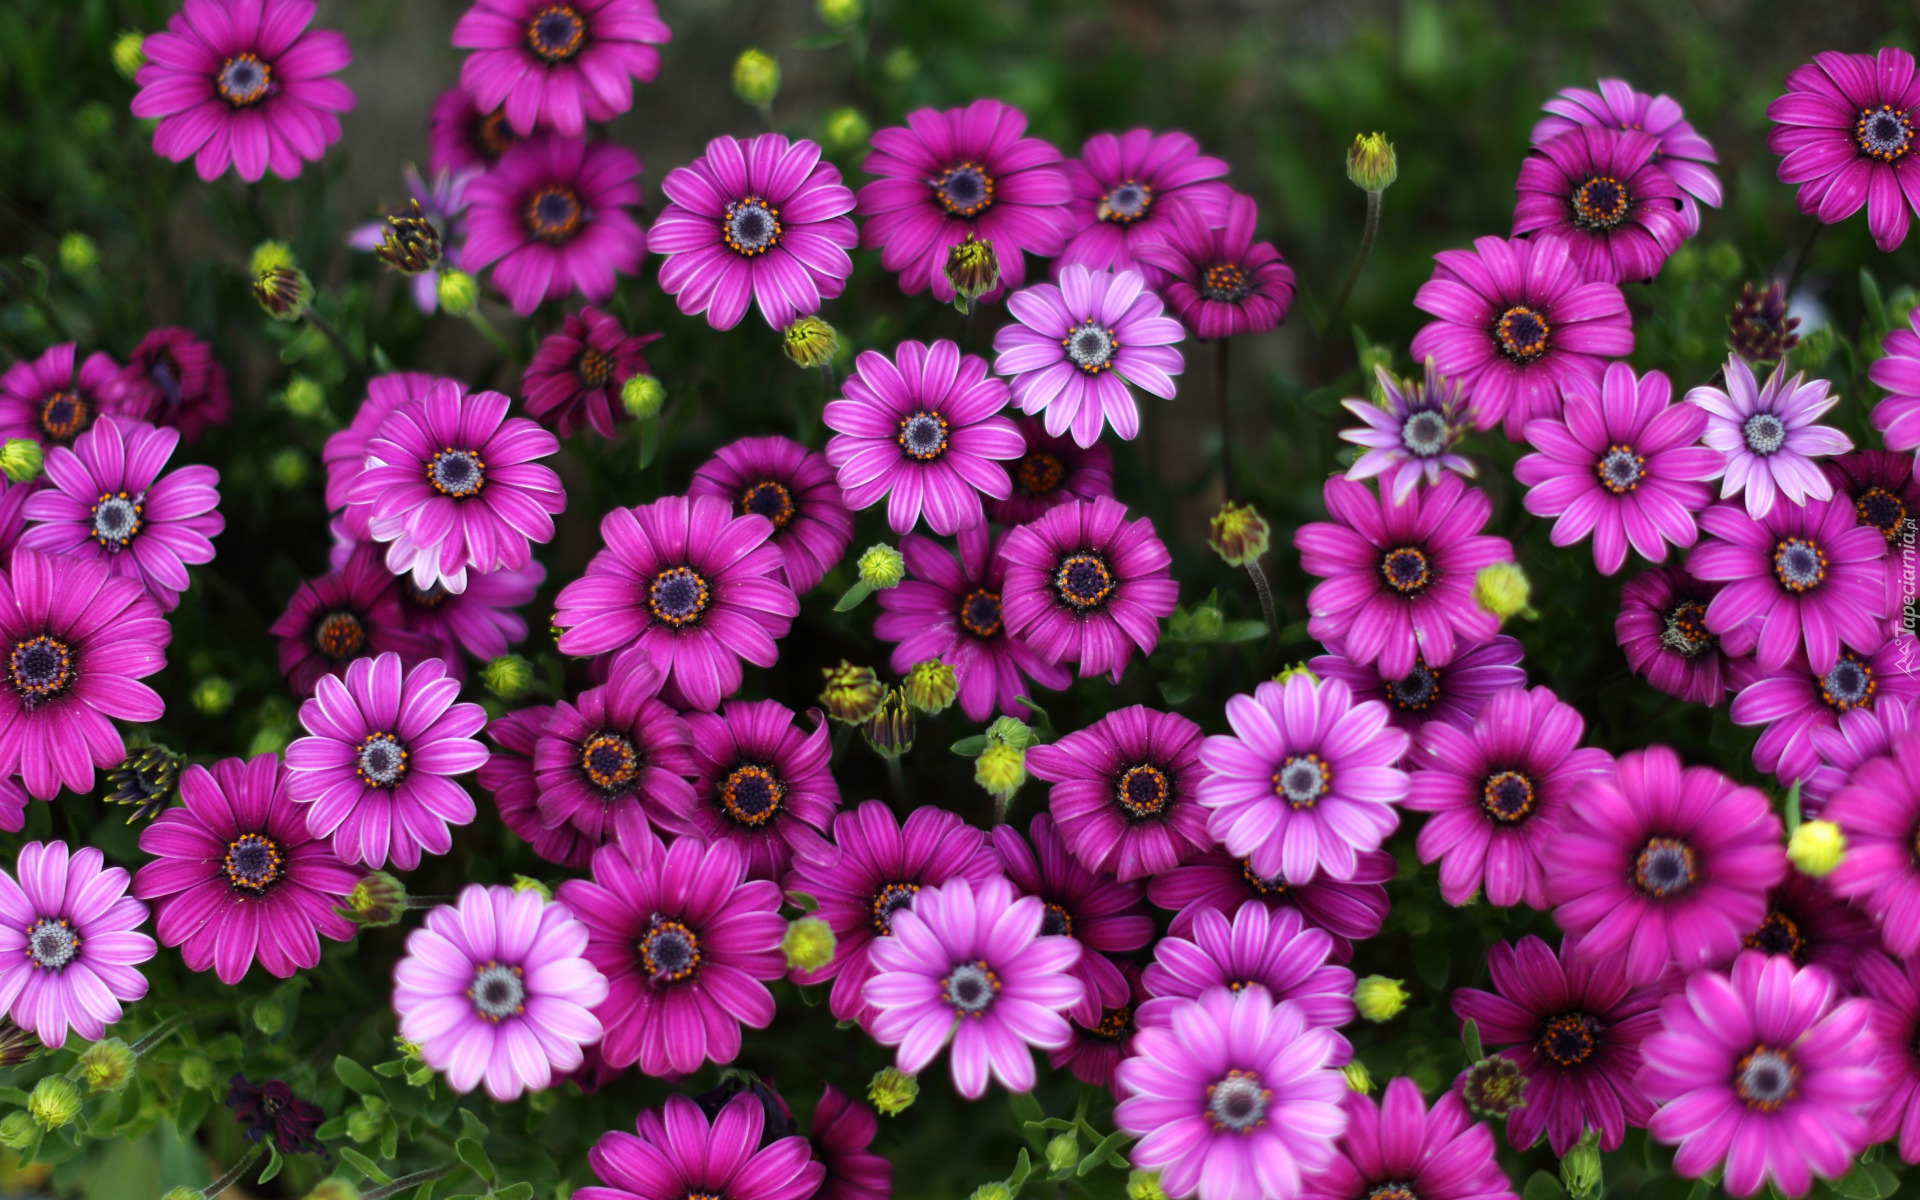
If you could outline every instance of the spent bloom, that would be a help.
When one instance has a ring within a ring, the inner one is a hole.
[[[645,235],[629,210],[641,201],[639,157],[613,143],[542,135],[508,149],[496,168],[469,183],[468,235],[460,266],[472,273],[491,266],[493,284],[506,294],[517,314],[530,315],[543,300],[559,300],[576,290],[589,302],[605,302],[614,292],[616,274],[634,274],[647,248]]]
[[[550,127],[570,138],[580,138],[587,120],[604,122],[632,108],[632,81],[651,82],[658,73],[660,57],[654,46],[670,41],[670,33],[651,0],[577,0],[559,4],[538,0],[477,0],[453,28],[452,45],[473,51],[463,64],[459,83],[481,114],[500,110],[514,133],[525,138],[538,127]]]
[[[1548,115],[1536,122],[1530,137],[1536,147],[1581,126],[1645,133],[1656,140],[1652,166],[1672,179],[1680,189],[1679,204],[1686,237],[1699,232],[1699,205],[1720,206],[1723,188],[1711,168],[1718,160],[1712,147],[1685,119],[1680,105],[1666,94],[1651,96],[1635,91],[1627,82],[1617,79],[1601,79],[1596,92],[1574,87],[1563,88],[1541,106]]]
[[[1163,239],[1133,248],[1138,265],[1161,276],[1158,287],[1169,309],[1194,338],[1212,339],[1271,330],[1285,318],[1295,294],[1295,274],[1271,243],[1252,241],[1258,211],[1252,199],[1235,193],[1227,199],[1223,221],[1208,221],[1191,211],[1176,213],[1172,230]]]
[[[1429,487],[1439,482],[1443,468],[1470,479],[1476,472],[1472,462],[1453,448],[1470,431],[1472,414],[1465,407],[1457,381],[1441,379],[1431,358],[1427,359],[1423,380],[1403,383],[1381,366],[1374,369],[1383,403],[1355,398],[1342,400],[1343,407],[1366,424],[1363,428],[1341,430],[1340,439],[1366,448],[1347,471],[1346,478],[1357,481],[1380,476],[1396,504],[1403,503],[1423,478]]]
[[[564,318],[561,329],[545,338],[522,377],[521,392],[528,413],[564,438],[584,427],[607,439],[616,436],[616,426],[628,417],[621,393],[628,380],[651,373],[643,351],[660,334],[627,335],[615,316],[588,305]]]
[[[1841,431],[1814,423],[1841,401],[1824,379],[1805,380],[1805,376],[1776,369],[1762,386],[1745,360],[1730,355],[1724,371],[1725,388],[1702,386],[1691,389],[1684,399],[1708,411],[1708,420],[1701,440],[1724,457],[1723,500],[1742,494],[1749,514],[1757,519],[1767,516],[1779,498],[1796,505],[1832,496],[1832,486],[1813,459],[1852,451],[1852,441]]]
[[[1915,204],[1911,177],[1915,136],[1914,113],[1920,106],[1920,84],[1910,52],[1889,46],[1872,55],[1825,51],[1787,74],[1786,93],[1770,102],[1766,115],[1776,124],[1768,137],[1768,149],[1782,156],[1777,175],[1781,182],[1796,185],[1799,211],[1832,225],[1867,206],[1869,232],[1882,252],[1891,252],[1903,242]]]
[[[1513,228],[1515,236],[1548,233],[1564,238],[1572,258],[1588,280],[1614,283],[1651,279],[1689,231],[1678,203],[1684,194],[1678,183],[1660,167],[1660,140],[1646,132],[1582,125],[1537,143],[1519,170]]]
[[[1144,244],[1165,240],[1174,221],[1185,211],[1212,225],[1222,219],[1229,190],[1219,180],[1229,172],[1227,162],[1201,154],[1193,137],[1181,132],[1158,134],[1140,127],[1122,134],[1098,133],[1084,142],[1080,158],[1063,164],[1073,194],[1067,205],[1073,231],[1055,269],[1078,263],[1094,271],[1136,269],[1133,251]]]
[[[465,238],[466,186],[470,176],[440,170],[429,184],[411,164],[402,172],[409,194],[409,207],[353,228],[347,242],[354,248],[377,253],[382,261],[411,277],[408,285],[416,308],[429,315],[437,311],[440,264],[457,265],[457,249]]]
[[[121,1002],[141,1000],[149,986],[137,967],[157,953],[153,938],[134,931],[147,920],[147,906],[125,893],[130,879],[124,868],[105,866],[101,851],[89,846],[71,852],[66,843],[33,841],[20,849],[12,875],[0,870],[0,1005],[19,1028],[32,1033],[47,1047],[60,1048],[70,1031],[95,1042],[122,1016]]]

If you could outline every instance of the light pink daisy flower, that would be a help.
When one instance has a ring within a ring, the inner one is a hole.
[[[1695,387],[1684,399],[1707,410],[1709,418],[1702,440],[1726,458],[1721,499],[1744,494],[1748,513],[1756,519],[1767,517],[1779,496],[1794,504],[1831,498],[1832,484],[1813,460],[1823,456],[1844,454],[1854,449],[1851,441],[1843,432],[1814,422],[1841,401],[1825,381],[1777,370],[1760,386],[1750,366],[1737,356],[1730,356],[1725,369],[1725,388]]]

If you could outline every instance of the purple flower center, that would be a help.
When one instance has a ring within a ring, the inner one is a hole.
[[[1659,899],[1668,899],[1688,892],[1698,879],[1697,857],[1692,847],[1680,839],[1671,837],[1652,837],[1635,857],[1633,882],[1646,895]]]
[[[1385,697],[1394,707],[1405,712],[1421,712],[1432,706],[1440,696],[1440,672],[1426,665],[1422,657],[1416,655],[1414,666],[1407,676],[1400,680],[1385,685]]]
[[[170,410],[178,407],[182,400],[182,390],[180,382],[181,369],[172,352],[161,348],[147,365],[146,372],[153,385],[163,393],[164,407]]]
[[[1482,789],[1481,806],[1488,817],[1497,824],[1512,825],[1520,823],[1534,812],[1537,800],[1535,783],[1528,774],[1517,770],[1504,770],[1488,775]]]
[[[1001,600],[998,593],[984,589],[976,589],[962,598],[958,613],[958,621],[968,632],[979,638],[992,638],[1002,630]]]
[[[316,650],[328,659],[337,662],[348,661],[358,656],[366,644],[366,629],[360,617],[349,611],[336,611],[325,614],[315,626],[312,639]]]
[[[1823,676],[1816,677],[1822,702],[1835,711],[1846,712],[1858,708],[1870,707],[1877,686],[1873,670],[1867,662],[1851,651],[1842,651],[1833,668]]]
[[[1382,577],[1390,588],[1401,595],[1410,597],[1422,593],[1432,581],[1432,573],[1428,556],[1417,547],[1399,547],[1383,555],[1381,566]]]
[[[1735,1064],[1734,1082],[1736,1093],[1748,1108],[1768,1112],[1776,1111],[1797,1095],[1798,1070],[1787,1051],[1759,1045]]]
[[[531,236],[550,243],[563,243],[578,233],[583,223],[584,211],[578,194],[570,187],[563,185],[553,185],[542,189],[531,196],[526,205],[523,216],[525,227]]]
[[[1743,936],[1742,941],[1744,947],[1759,951],[1764,954],[1790,957],[1796,964],[1805,965],[1806,940],[1798,922],[1785,911],[1775,910],[1769,912],[1757,929]]]
[[[1906,504],[1898,497],[1884,488],[1873,486],[1861,492],[1854,505],[1859,523],[1877,528],[1890,544],[1899,539],[1910,514]]]
[[[522,1014],[527,993],[521,969],[516,966],[506,966],[490,960],[477,968],[466,993],[476,1014],[485,1020],[496,1025],[505,1019]]]
[[[426,477],[431,486],[440,494],[456,499],[464,499],[480,492],[485,482],[485,464],[476,451],[447,447],[433,455],[426,465]]]
[[[1114,592],[1117,584],[1107,565],[1100,556],[1089,551],[1066,556],[1054,571],[1052,580],[1056,593],[1064,604],[1079,612],[1090,611],[1104,604]]]
[[[743,826],[760,827],[770,822],[780,809],[789,786],[764,765],[745,764],[735,768],[722,782],[718,792],[721,808],[730,819]]]
[[[1097,209],[1099,220],[1123,224],[1130,224],[1147,216],[1154,199],[1152,185],[1129,179],[1114,187],[1102,199]]]
[[[938,458],[948,450],[948,423],[936,410],[920,409],[901,419],[898,424],[897,442],[906,457],[919,462],[929,462]]]
[[[9,666],[11,681],[23,704],[30,709],[38,704],[59,697],[74,680],[73,656],[66,643],[50,636],[42,635],[15,643],[10,655]]]
[[[1591,232],[1603,232],[1617,228],[1627,220],[1631,209],[1631,193],[1626,184],[1611,176],[1594,176],[1575,186],[1569,197],[1572,221],[1577,228]]]
[[[1711,650],[1719,639],[1706,628],[1705,619],[1707,605],[1702,601],[1688,598],[1677,601],[1664,615],[1664,628],[1659,640],[1663,646],[1689,660],[1697,658]]]
[[[1522,305],[1517,305],[1504,311],[1493,324],[1491,333],[1499,353],[1512,362],[1524,364],[1536,361],[1546,354],[1549,345],[1551,328],[1544,314]]]
[[[1444,453],[1452,442],[1452,432],[1443,414],[1430,410],[1420,410],[1408,414],[1401,426],[1401,441],[1406,450],[1415,457],[1432,458]]]
[[[1279,874],[1269,877],[1264,877],[1253,871],[1249,858],[1244,858],[1240,860],[1243,880],[1253,894],[1265,897],[1283,895],[1288,892],[1288,886],[1283,876]]]
[[[1419,1194],[1411,1184],[1397,1181],[1390,1181],[1373,1186],[1366,1194],[1366,1200],[1420,1200]]]
[[[678,919],[670,919],[655,913],[638,947],[643,966],[654,984],[682,981],[696,975],[702,960],[699,937],[688,925]]]
[[[1879,108],[1863,108],[1854,128],[1854,138],[1857,146],[1862,154],[1882,162],[1890,163],[1904,156],[1911,147],[1914,134],[1913,126],[1907,115],[1883,103]]]
[[[1118,1042],[1134,1030],[1133,1011],[1130,1005],[1121,1008],[1105,1010],[1100,1021],[1094,1027],[1084,1029],[1088,1037],[1105,1042]]]
[[[876,893],[871,904],[872,922],[877,936],[892,936],[891,921],[893,915],[902,908],[909,906],[921,886],[913,883],[898,882],[885,885]]]
[[[115,553],[127,546],[132,538],[140,530],[143,504],[123,491],[115,493],[102,493],[92,508],[92,531],[94,539],[103,548]]]
[[[611,382],[617,367],[617,361],[613,356],[588,346],[581,353],[575,365],[575,372],[587,387],[602,387]]]
[[[1794,593],[1804,593],[1815,589],[1824,582],[1827,559],[1817,543],[1810,539],[1792,537],[1780,539],[1776,544],[1773,560],[1774,573],[1781,586]]]
[[[50,971],[58,971],[76,958],[81,947],[81,939],[77,931],[64,918],[42,917],[27,928],[25,952],[29,960],[37,967]]]
[[[1645,477],[1645,458],[1634,453],[1632,445],[1614,444],[1596,463],[1596,473],[1603,488],[1615,495],[1623,495],[1633,492]]]
[[[1271,1091],[1262,1087],[1259,1076],[1251,1071],[1234,1069],[1206,1088],[1207,1117],[1215,1129],[1248,1134],[1265,1124],[1265,1114],[1271,1098]]]
[[[1056,903],[1044,903],[1039,931],[1042,936],[1073,936],[1073,920],[1071,915],[1063,906]]]
[[[753,514],[765,517],[773,524],[776,530],[783,529],[794,519],[796,509],[791,492],[781,483],[771,480],[763,480],[746,489],[741,495],[738,506],[742,515]]]
[[[1770,412],[1756,412],[1748,417],[1742,424],[1743,439],[1751,452],[1762,457],[1768,456],[1780,450],[1786,441],[1788,430],[1781,418]]]
[[[1222,303],[1239,303],[1249,295],[1252,289],[1251,281],[1242,268],[1236,263],[1223,263],[1211,266],[1205,271],[1198,290],[1204,299]]]
[[[1543,1025],[1536,1045],[1540,1052],[1562,1067],[1577,1067],[1593,1055],[1599,1044],[1599,1036],[1603,1028],[1599,1022],[1585,1013],[1565,1013],[1550,1017]]]
[[[1170,800],[1172,788],[1168,775],[1156,765],[1141,763],[1130,768],[1120,776],[1116,786],[1116,802],[1124,814],[1136,820],[1150,819],[1162,814]]]
[[[526,40],[530,50],[548,62],[559,62],[574,56],[583,46],[586,36],[585,22],[573,7],[563,4],[547,5],[535,12],[526,25]]]
[[[1045,451],[1032,451],[1023,458],[1014,472],[1014,483],[1025,494],[1036,496],[1049,495],[1061,486],[1067,470],[1059,457]]]
[[[217,93],[234,108],[250,106],[268,97],[277,89],[270,66],[253,53],[243,52],[225,60],[214,78]]]
[[[377,732],[365,736],[356,755],[356,773],[366,786],[392,789],[398,786],[404,779],[409,769],[408,753],[403,744],[391,733]]]
[[[223,863],[223,869],[232,886],[246,892],[261,893],[282,876],[284,860],[279,844],[263,834],[247,833],[230,842]]]
[[[1331,774],[1329,766],[1317,754],[1289,755],[1271,777],[1275,793],[1287,801],[1294,810],[1311,809],[1330,790]]]
[[[637,776],[639,768],[639,755],[631,740],[622,734],[603,730],[589,738],[582,744],[580,754],[580,770],[590,785],[609,795],[623,791]]]
[[[940,177],[930,182],[936,201],[950,214],[958,217],[972,218],[987,210],[993,203],[994,180],[980,164],[970,161],[961,163],[944,171]]]
[[[75,391],[58,390],[51,393],[43,400],[39,416],[39,423],[42,431],[50,441],[59,444],[68,444],[90,425],[92,417],[91,407],[85,398]]]
[[[1070,328],[1061,342],[1069,360],[1087,374],[1096,375],[1105,370],[1113,369],[1113,360],[1120,344],[1113,330],[1097,323],[1091,315],[1083,322]]]
[[[649,589],[649,609],[655,618],[675,628],[681,628],[696,622],[709,603],[710,594],[706,579],[689,567],[671,567],[657,573]]]
[[[1002,987],[999,979],[983,959],[955,964],[948,975],[941,980],[941,999],[963,1017],[981,1019]]]
[[[777,210],[759,196],[748,196],[728,204],[722,222],[722,232],[725,243],[740,256],[749,257],[764,254],[779,243],[782,231]]]

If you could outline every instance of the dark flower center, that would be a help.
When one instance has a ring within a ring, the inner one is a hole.
[[[470,141],[480,157],[490,162],[495,161],[509,149],[521,140],[513,133],[502,106],[487,114],[476,115],[470,129]]]
[[[1746,444],[1753,453],[1763,457],[1773,454],[1783,446],[1789,431],[1780,417],[1770,412],[1756,412],[1745,419],[1742,425],[1742,433]]]
[[[1431,565],[1427,554],[1415,547],[1399,547],[1388,552],[1382,557],[1381,570],[1385,583],[1396,592],[1404,596],[1419,595],[1432,581]]]
[[[1795,537],[1779,539],[1774,555],[1774,572],[1780,585],[1793,593],[1804,593],[1817,587],[1824,581],[1827,559],[1817,543],[1809,539]]]
[[[575,370],[581,381],[589,387],[603,387],[613,379],[617,366],[616,358],[589,346],[583,350],[576,364]]]
[[[67,643],[46,634],[14,643],[10,656],[9,667],[12,684],[24,704],[30,708],[37,704],[57,697],[70,687],[75,677],[73,655]]]
[[[408,753],[403,744],[391,733],[377,732],[365,736],[356,755],[356,773],[363,783],[372,787],[393,788],[403,781],[409,769]]]
[[[877,936],[892,936],[891,919],[896,912],[909,905],[920,888],[918,884],[901,882],[884,885],[874,896],[871,905],[873,927]]]
[[[777,815],[787,791],[787,784],[775,776],[771,770],[761,765],[746,764],[737,767],[728,775],[719,788],[719,801],[725,813],[737,823],[749,827],[763,827]]]
[[[1890,543],[1898,539],[1910,515],[1907,505],[1897,496],[1883,488],[1875,486],[1865,489],[1856,500],[1854,506],[1859,523],[1877,528]]]
[[[230,842],[222,865],[232,887],[254,893],[262,892],[281,877],[285,860],[278,842],[262,834],[246,833]]]
[[[1913,125],[1905,113],[1884,104],[1877,108],[1863,108],[1855,124],[1854,135],[1856,144],[1862,154],[1882,162],[1890,163],[1904,156],[1911,147],[1914,135]]]
[[[1120,776],[1116,786],[1116,802],[1125,814],[1138,821],[1162,815],[1170,800],[1172,788],[1168,775],[1157,766],[1145,762],[1128,769]]]
[[[1742,942],[1745,947],[1765,954],[1787,956],[1803,966],[1807,942],[1799,923],[1788,913],[1776,909],[1768,913],[1757,929],[1743,936]]]
[[[246,107],[267,98],[275,89],[272,70],[269,65],[253,53],[243,52],[225,60],[214,78],[217,93],[234,108]]]
[[[177,360],[171,352],[163,348],[156,352],[146,368],[149,379],[163,394],[165,406],[169,409],[177,407],[182,402],[182,390],[180,380],[182,372]]]
[[[706,579],[689,567],[673,567],[659,571],[650,585],[648,603],[650,611],[655,618],[675,628],[684,627],[696,622],[710,601],[710,593]]]
[[[958,614],[959,623],[970,633],[979,638],[992,638],[1002,630],[1001,601],[998,593],[984,589],[976,589],[962,598]]]
[[[1776,1111],[1797,1095],[1798,1070],[1787,1051],[1758,1045],[1753,1051],[1739,1060],[1735,1066],[1734,1082],[1736,1093],[1748,1108],[1767,1112]]]
[[[59,390],[51,393],[43,400],[39,416],[40,427],[50,441],[60,444],[68,444],[91,424],[92,416],[91,405],[78,392]]]
[[[1509,308],[1498,317],[1492,328],[1492,336],[1500,353],[1510,361],[1525,364],[1538,360],[1547,352],[1550,336],[1550,327],[1544,315],[1522,305]]]
[[[1579,229],[1596,232],[1612,230],[1625,222],[1631,210],[1631,196],[1629,188],[1622,182],[1612,176],[1594,176],[1575,186],[1570,196],[1573,224]]]
[[[636,748],[629,738],[619,733],[605,731],[592,735],[580,747],[580,769],[590,784],[605,793],[617,793],[633,782],[639,772],[640,757]]]
[[[1316,754],[1289,755],[1271,777],[1275,793],[1283,798],[1295,809],[1310,809],[1330,790],[1331,774],[1329,766]]]
[[[1243,880],[1252,893],[1262,896],[1274,896],[1283,895],[1288,892],[1288,886],[1283,876],[1277,874],[1271,877],[1260,876],[1251,868],[1250,859],[1242,858],[1241,863]]]
[[[1071,914],[1062,906],[1056,903],[1045,903],[1039,933],[1048,936],[1073,936],[1073,920]]]
[[[62,918],[42,917],[27,928],[25,953],[34,966],[50,971],[58,971],[77,957],[82,944],[78,931]]]
[[[941,999],[963,1017],[981,1018],[1000,990],[1001,984],[997,976],[983,959],[955,964],[948,975],[941,982]]]
[[[479,493],[485,482],[485,464],[476,451],[447,447],[433,455],[426,467],[427,480],[436,491],[443,495],[457,499],[469,497]]]
[[[1590,1058],[1598,1047],[1600,1034],[1603,1028],[1599,1022],[1585,1013],[1567,1013],[1553,1016],[1543,1024],[1537,1044],[1538,1050],[1560,1066],[1567,1067],[1577,1066]]]
[[[1252,289],[1251,280],[1240,266],[1234,263],[1223,263],[1207,267],[1198,290],[1204,299],[1222,303],[1239,303],[1249,295]]]
[[[1632,446],[1616,444],[1611,446],[1606,454],[1596,462],[1596,472],[1602,486],[1613,495],[1624,495],[1637,489],[1638,484],[1645,478],[1645,457],[1635,454]]]
[[[1414,666],[1407,676],[1385,686],[1385,697],[1394,707],[1405,712],[1421,712],[1429,708],[1438,700],[1440,693],[1440,671],[1426,665],[1423,659],[1416,654]]]
[[[1403,422],[1401,430],[1401,440],[1406,450],[1415,457],[1428,458],[1438,456],[1446,450],[1449,444],[1449,427],[1444,417],[1439,413],[1429,410],[1411,412]]]
[[[940,457],[948,448],[948,422],[935,410],[920,409],[901,419],[896,440],[907,457],[920,462],[929,462]]]
[[[1488,775],[1482,790],[1481,808],[1497,824],[1511,825],[1518,824],[1534,812],[1537,800],[1535,783],[1528,774],[1515,770],[1504,770]]]
[[[1023,458],[1014,473],[1014,481],[1021,491],[1030,495],[1043,496],[1051,493],[1061,485],[1066,473],[1065,466],[1057,456],[1044,451],[1033,451]]]
[[[114,551],[126,546],[141,527],[142,502],[131,498],[124,490],[116,493],[103,493],[92,508],[92,529],[95,540],[101,547]]]
[[[722,233],[725,244],[744,258],[766,253],[780,242],[782,229],[777,210],[760,197],[747,196],[728,204],[722,222]]]
[[[1421,1200],[1420,1195],[1411,1183],[1390,1181],[1373,1186],[1366,1194],[1365,1200]]]
[[[699,936],[684,922],[654,914],[649,927],[639,944],[641,961],[652,982],[658,984],[684,980],[696,974],[702,960]]]
[[[366,644],[366,628],[357,614],[342,610],[328,613],[315,625],[312,639],[315,647],[322,655],[336,662],[346,661],[358,656]]]
[[[773,480],[763,480],[748,487],[742,494],[739,501],[739,509],[742,514],[755,514],[767,518],[777,530],[785,528],[792,520],[797,512],[791,492],[787,487]]]
[[[1680,895],[1691,889],[1698,879],[1697,857],[1692,847],[1680,839],[1671,837],[1654,837],[1649,840],[1635,858],[1633,881],[1642,892],[1654,898],[1665,899]]]
[[[1097,1040],[1109,1042],[1119,1042],[1134,1029],[1133,1014],[1131,1005],[1119,1008],[1105,1010],[1100,1021],[1093,1027],[1086,1029],[1088,1036]]]
[[[476,1014],[485,1020],[496,1025],[507,1018],[521,1015],[527,995],[521,968],[509,966],[490,960],[477,968],[466,994]]]
[[[1117,583],[1107,565],[1099,555],[1089,552],[1082,552],[1063,559],[1053,574],[1052,582],[1060,599],[1071,608],[1084,613],[1104,604],[1114,592]]]
[[[994,181],[978,163],[964,162],[945,170],[938,179],[930,181],[936,201],[951,215],[967,218],[972,218],[987,210],[993,202]]]
[[[1694,659],[1710,651],[1718,641],[1717,635],[1710,632],[1705,625],[1706,603],[1695,599],[1681,599],[1668,609],[1664,617],[1664,629],[1660,636],[1662,645],[1685,658]]]
[[[1247,1134],[1265,1124],[1265,1114],[1271,1098],[1271,1091],[1262,1087],[1259,1076],[1251,1071],[1234,1069],[1206,1089],[1208,1118],[1215,1129]]]
[[[1081,323],[1070,328],[1061,342],[1070,361],[1084,372],[1093,375],[1112,369],[1114,357],[1119,347],[1119,342],[1113,330],[1098,323],[1090,317]]]
[[[1830,708],[1840,713],[1870,706],[1877,687],[1873,669],[1867,662],[1851,651],[1842,651],[1833,668],[1817,680],[1821,700]]]
[[[538,239],[552,243],[563,243],[578,233],[583,223],[584,209],[578,194],[569,186],[555,185],[538,190],[528,201],[523,214],[524,223],[529,234]]]
[[[1130,224],[1146,216],[1151,208],[1154,198],[1151,185],[1129,179],[1110,190],[1102,199],[1098,207],[1098,216],[1100,220],[1122,224]]]
[[[526,38],[529,48],[537,55],[551,63],[565,60],[578,53],[584,44],[586,33],[585,22],[575,9],[566,4],[553,4],[537,10],[528,21],[526,28]]]

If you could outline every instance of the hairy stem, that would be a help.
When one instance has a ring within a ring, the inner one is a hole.
[[[231,1167],[219,1178],[202,1190],[200,1194],[208,1198],[217,1197],[250,1171],[267,1149],[264,1141],[258,1143],[238,1162]]]
[[[1322,328],[1319,346],[1319,358],[1323,364],[1333,336],[1359,276],[1370,256],[1378,231],[1380,217],[1382,192],[1369,190],[1367,214],[1362,238],[1356,257],[1329,310]]]
[[[1231,445],[1229,395],[1228,383],[1230,338],[1223,336],[1215,340],[1215,377],[1220,439],[1221,437],[1220,460],[1223,500],[1232,501],[1234,494],[1231,460]]]
[[[394,1179],[392,1183],[361,1193],[361,1200],[383,1200],[403,1193],[422,1184],[434,1181],[453,1173],[460,1164],[450,1163],[441,1166],[416,1172]]]
[[[1269,584],[1264,573],[1257,560],[1246,562],[1246,569],[1251,579],[1261,603],[1264,619],[1268,627],[1273,644],[1277,647],[1279,640],[1279,629],[1275,607]]]

